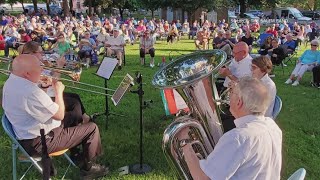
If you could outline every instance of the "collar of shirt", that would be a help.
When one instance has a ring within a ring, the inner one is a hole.
[[[234,62],[238,64],[238,65],[243,64],[248,62],[245,62],[252,59],[252,57],[248,54],[246,57],[239,61],[236,61],[234,58]]]
[[[260,80],[263,82],[268,81],[270,77],[269,78],[268,73],[266,73]]]
[[[14,73],[11,73],[9,78],[13,79],[14,80],[19,82],[17,83],[21,82],[28,83],[38,87],[38,84],[30,81],[26,79],[13,74]]]
[[[234,120],[234,122],[237,128],[243,127],[244,126],[248,123],[256,119],[262,119],[263,116],[249,115],[245,115],[247,116],[243,116]]]

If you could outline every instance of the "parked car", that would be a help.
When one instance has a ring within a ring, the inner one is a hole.
[[[264,14],[263,13],[261,10],[251,10],[246,13],[254,14],[253,15],[261,18]]]
[[[302,11],[302,15],[313,19],[313,20],[317,20],[320,19],[320,13],[316,11]]]
[[[255,20],[253,19],[259,20],[259,17],[256,16],[250,13],[244,13],[244,18],[252,20]]]

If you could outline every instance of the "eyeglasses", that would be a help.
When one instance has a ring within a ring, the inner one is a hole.
[[[312,45],[310,46],[316,47],[319,45],[310,44]]]

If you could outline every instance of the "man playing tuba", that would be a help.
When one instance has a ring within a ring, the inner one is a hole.
[[[191,174],[194,179],[213,179],[217,180],[224,179],[269,179],[280,180],[281,161],[282,157],[281,153],[282,143],[282,132],[274,121],[270,118],[264,116],[271,99],[267,88],[263,85],[261,81],[255,78],[247,77],[239,78],[239,82],[232,85],[230,93],[230,111],[235,118],[234,120],[236,127],[223,135],[219,140],[214,149],[205,159],[199,160],[194,151],[191,144],[190,136],[188,135],[189,129],[186,128],[179,132],[178,137],[185,159]]]

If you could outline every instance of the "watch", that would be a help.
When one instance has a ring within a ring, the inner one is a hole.
[[[191,143],[193,140],[189,139],[183,139],[179,141],[180,147],[182,147],[186,146],[186,145]]]

